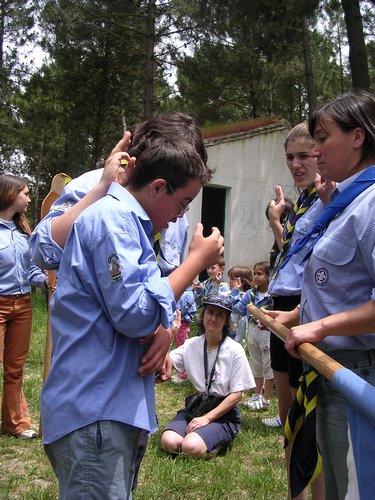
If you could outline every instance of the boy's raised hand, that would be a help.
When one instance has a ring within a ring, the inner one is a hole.
[[[186,288],[199,273],[204,269],[206,269],[217,262],[220,256],[224,251],[224,239],[220,233],[219,229],[214,227],[211,233],[208,237],[203,237],[203,225],[198,223],[193,237],[190,244],[188,254],[186,258],[179,267],[172,272],[168,277],[169,283],[173,291],[176,301],[180,298]]]
[[[211,230],[211,234],[207,237],[203,237],[203,224],[198,223],[189,247],[189,257],[194,258],[199,266],[200,270],[207,268],[214,264],[218,261],[219,256],[223,254],[224,250],[224,239],[217,227],[213,227]]]

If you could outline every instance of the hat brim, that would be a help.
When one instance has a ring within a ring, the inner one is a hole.
[[[204,306],[209,305],[211,305],[225,310],[231,313],[232,312],[232,308],[230,306],[226,307],[226,306],[217,302],[206,301],[202,303]]]

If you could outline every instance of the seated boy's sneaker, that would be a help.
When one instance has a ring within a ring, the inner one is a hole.
[[[282,427],[282,425],[281,420],[279,416],[277,416],[273,418],[268,418],[262,419],[262,422],[265,426],[274,428],[278,428]]]
[[[171,377],[171,379],[172,383],[177,384],[183,384],[187,382],[187,379],[179,377],[177,374],[176,374]]]
[[[262,395],[256,394],[254,394],[251,398],[244,403],[251,411],[259,411],[268,409],[270,405],[270,401],[265,399]]]

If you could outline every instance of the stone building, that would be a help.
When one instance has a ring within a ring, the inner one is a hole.
[[[189,234],[191,238],[197,222],[201,221],[205,228],[205,234],[209,233],[212,226],[218,226],[225,236],[225,253],[226,269],[238,264],[253,266],[255,262],[269,259],[269,252],[274,240],[265,215],[265,210],[268,203],[274,196],[274,186],[279,183],[283,188],[286,196],[294,200],[297,196],[285,159],[284,142],[290,127],[284,120],[269,119],[269,123],[252,121],[249,129],[245,124],[239,132],[228,130],[213,137],[207,137],[205,141],[208,154],[208,165],[215,170],[212,182],[202,190],[199,196],[192,202],[187,216],[189,223]]]

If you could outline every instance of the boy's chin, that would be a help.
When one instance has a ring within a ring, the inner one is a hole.
[[[169,223],[164,224],[163,226],[161,225],[155,226],[157,225],[153,225],[153,233],[156,234],[162,231],[162,230],[167,228]]]

